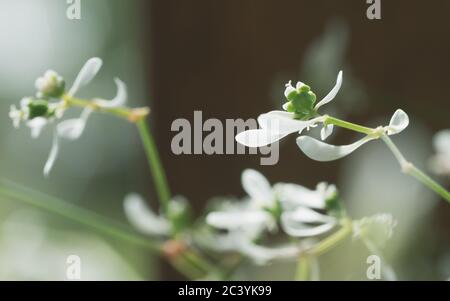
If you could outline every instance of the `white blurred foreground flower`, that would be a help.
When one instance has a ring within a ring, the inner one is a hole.
[[[336,83],[332,90],[319,102],[315,105],[316,95],[311,91],[310,87],[301,82],[297,83],[295,89],[290,82],[286,85],[285,95],[288,101],[283,106],[284,111],[273,111],[263,114],[258,117],[258,122],[261,129],[253,129],[239,133],[236,137],[236,141],[248,147],[261,147],[275,142],[294,132],[301,134],[304,130],[308,130],[312,127],[322,124],[321,135],[323,141],[333,133],[333,121],[336,122],[336,119],[318,113],[319,108],[333,100],[342,85],[342,71],[340,71],[337,78]],[[301,136],[297,138],[297,144],[302,151],[310,158],[318,161],[330,161],[338,159],[348,155],[369,141],[380,138],[383,134],[392,135],[402,132],[408,125],[409,121],[408,115],[403,111],[399,109],[393,115],[389,125],[372,130],[368,128],[364,128],[368,131],[365,137],[349,145],[337,146],[328,144],[308,136]]]
[[[223,251],[237,251],[251,258],[254,262],[262,264],[274,259],[291,258],[296,256],[300,250],[300,244],[289,244],[273,247],[261,246],[255,242],[267,231],[272,232],[277,229],[277,222],[279,221],[284,232],[293,237],[312,237],[320,235],[329,231],[337,224],[337,218],[319,213],[312,209],[326,210],[326,200],[335,195],[335,186],[328,186],[324,183],[319,184],[316,190],[311,190],[296,184],[279,183],[271,186],[267,179],[260,173],[255,170],[247,169],[242,174],[242,185],[249,197],[240,202],[226,203],[217,211],[210,212],[206,218],[206,223],[217,229],[226,230],[227,234],[218,234],[210,238],[210,245],[215,249]]]
[[[431,159],[430,164],[433,171],[437,174],[450,176],[450,131],[448,128],[447,130],[443,130],[439,132],[435,135],[433,139],[433,143],[436,153]]]
[[[59,139],[75,140],[81,137],[88,119],[94,108],[111,108],[123,106],[126,102],[127,96],[126,86],[121,80],[116,78],[117,93],[115,98],[111,100],[95,99],[92,102],[92,107],[85,107],[82,112],[79,118],[68,119],[60,122],[68,105],[67,98],[73,98],[80,88],[86,85],[93,79],[100,69],[102,65],[102,60],[98,58],[90,58],[82,68],[69,91],[65,95],[65,82],[63,78],[54,71],[50,70],[45,73],[44,76],[37,79],[35,85],[37,89],[36,98],[30,97],[22,99],[19,109],[12,105],[8,116],[12,119],[14,127],[18,128],[23,120],[31,130],[31,134],[32,138],[38,138],[43,129],[48,125],[53,124],[53,141],[49,156],[44,167],[44,175],[48,176],[59,153]],[[53,98],[57,102],[50,102]]]

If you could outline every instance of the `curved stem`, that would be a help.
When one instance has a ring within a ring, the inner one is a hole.
[[[380,137],[385,143],[394,155],[399,163],[401,168],[404,173],[413,177],[426,186],[438,194],[447,201],[450,202],[450,193],[442,186],[410,162],[406,160],[406,159],[395,144],[393,142],[388,135],[384,134]]]

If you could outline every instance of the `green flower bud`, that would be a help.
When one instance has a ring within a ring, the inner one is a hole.
[[[28,104],[29,112],[28,119],[32,119],[38,117],[47,117],[48,115],[49,110],[48,105],[48,101],[40,99],[31,99]]]
[[[40,98],[58,98],[62,96],[65,90],[65,82],[63,78],[55,72],[51,70],[49,70],[41,77],[37,79],[35,85],[38,91],[37,96]]]
[[[312,92],[310,87],[300,82],[297,83],[296,88],[293,87],[290,82],[286,86],[285,95],[289,102],[285,107],[286,111],[295,113],[295,119],[305,120],[311,118],[314,114],[314,105],[316,101],[316,95]]]

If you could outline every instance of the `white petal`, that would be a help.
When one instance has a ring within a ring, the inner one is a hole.
[[[31,134],[32,138],[38,138],[40,134],[45,127],[48,123],[48,121],[46,118],[42,117],[37,117],[27,122],[27,126],[30,127],[31,131]]]
[[[85,108],[81,114],[80,118],[68,119],[59,123],[57,126],[57,133],[60,137],[71,140],[75,140],[79,138],[82,134],[85,128],[86,123],[89,116],[92,111],[90,108]]]
[[[259,172],[255,170],[251,169],[247,169],[243,171],[241,178],[242,185],[244,189],[250,197],[252,203],[257,204],[260,208],[265,206],[272,207],[274,200],[274,196],[271,185],[265,177]]]
[[[315,107],[316,110],[320,108],[322,106],[328,103],[335,98],[341,87],[342,83],[342,77],[343,73],[341,70],[338,74],[337,78],[336,83],[332,90],[318,103],[317,104]]]
[[[258,245],[244,238],[242,239],[236,239],[235,243],[238,250],[239,251],[251,259],[257,264],[263,265],[270,261],[277,259],[288,259],[298,257],[299,249],[292,245],[281,246],[275,247],[267,247]]]
[[[269,130],[271,132],[279,134],[289,134],[295,132],[301,132],[306,128],[314,124],[319,120],[316,119],[318,118],[306,121],[296,120],[293,113],[283,111],[279,111],[275,110],[264,114],[261,114],[258,118],[258,122],[261,128]]]
[[[333,132],[334,127],[333,124],[330,124],[323,126],[320,133],[321,134],[321,138],[322,140],[326,140]]]
[[[286,88],[284,92],[285,97],[289,97],[288,96],[291,92],[295,91],[295,89],[292,85],[292,82],[290,81],[286,84],[285,85]]]
[[[313,208],[322,209],[325,207],[325,198],[323,194],[317,191],[308,189],[308,188],[298,185],[294,184],[282,183],[277,183],[274,188],[277,197],[280,202],[285,209],[289,210],[302,206]]]
[[[337,146],[328,144],[308,136],[302,136],[297,139],[297,144],[302,151],[310,158],[314,160],[323,162],[336,160],[348,155],[364,144],[371,140],[376,139],[367,136],[349,145]]]
[[[102,65],[102,60],[99,58],[90,58],[85,64],[80,71],[75,80],[71,88],[68,93],[69,96],[73,96],[81,87],[86,85],[87,84],[93,79],[100,69]]]
[[[253,211],[220,211],[212,212],[207,215],[206,220],[207,224],[216,228],[226,230],[235,230],[239,229],[242,230],[248,227],[252,227],[253,225],[260,226],[263,228],[268,227],[272,219],[271,215],[267,212],[260,210],[255,210]]]
[[[320,235],[331,230],[336,224],[335,222],[329,222],[318,225],[311,225],[298,222],[291,217],[290,213],[285,212],[281,216],[281,224],[284,230],[288,235],[296,237],[308,237]]]
[[[391,119],[388,128],[387,126],[388,132],[387,130],[388,135],[398,134],[399,133],[403,131],[409,124],[409,118],[407,114],[402,110],[398,109],[393,115]]]
[[[264,129],[253,129],[255,130],[250,130],[242,132],[236,135],[235,139],[239,143],[248,147],[260,147],[268,145],[278,141],[289,134],[283,134],[273,133],[268,130]]]
[[[58,137],[55,130],[55,132],[53,137],[53,141],[52,146],[50,151],[49,156],[46,162],[43,170],[44,176],[48,177],[53,166],[57,158],[59,150],[59,144]]]
[[[443,154],[449,154],[449,161],[450,159],[450,131],[448,128],[447,130],[443,130],[437,133],[433,138],[433,144],[437,152]]]
[[[114,78],[117,88],[116,96],[111,100],[97,99],[94,100],[95,103],[101,107],[106,108],[111,108],[120,107],[125,105],[127,100],[127,88],[124,82],[117,78]]]
[[[260,147],[268,145],[277,141],[292,133],[297,132],[301,133],[305,129],[313,126],[324,117],[320,117],[306,121],[302,121],[294,119],[294,114],[292,113],[281,111],[273,111],[260,115],[258,118],[258,122],[261,128],[262,129],[255,129],[242,132],[235,136],[237,142],[249,147]]]
[[[311,209],[304,207],[298,207],[298,208],[292,211],[286,212],[285,217],[289,219],[293,222],[300,223],[331,223],[335,222],[335,218],[322,214],[319,213]]]
[[[170,223],[166,219],[155,214],[147,205],[145,201],[142,197],[137,194],[130,194],[125,197],[124,204],[124,210],[127,217],[130,222],[135,228],[143,233],[150,235],[168,235],[170,231]]]

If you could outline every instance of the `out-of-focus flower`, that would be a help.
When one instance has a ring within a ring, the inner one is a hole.
[[[59,153],[59,139],[75,140],[81,137],[86,125],[88,119],[92,111],[91,107],[84,108],[79,118],[68,119],[60,122],[55,122],[63,118],[67,105],[64,95],[68,97],[74,97],[80,88],[91,82],[102,66],[102,60],[99,58],[90,58],[84,65],[77,76],[72,86],[66,94],[64,90],[65,86],[65,82],[63,78],[54,71],[50,70],[46,72],[43,76],[37,79],[35,85],[37,89],[37,99],[29,97],[22,99],[19,110],[13,105],[11,107],[9,115],[13,122],[14,127],[18,128],[22,120],[25,121],[27,125],[31,130],[31,137],[38,138],[45,127],[50,124],[55,123],[53,142],[49,155],[44,167],[44,175],[48,176]],[[114,78],[117,88],[116,96],[111,100],[96,98],[92,100],[92,105],[101,108],[111,108],[123,106],[126,102],[127,98],[127,93],[126,86],[120,79]],[[56,102],[50,102],[51,99],[56,99]]]
[[[319,102],[314,106],[316,100],[316,96],[311,90],[309,86],[299,81],[294,88],[290,82],[286,84],[285,97],[289,101],[282,106],[285,111],[273,111],[263,114],[258,117],[258,121],[260,128],[246,131],[239,133],[236,137],[236,141],[249,147],[261,147],[275,142],[294,132],[301,134],[303,130],[311,128],[324,121],[324,117],[317,114],[317,112],[320,107],[332,101],[338,92],[342,84],[342,71],[340,71],[337,78],[336,83],[332,90]],[[331,125],[327,126],[325,125],[322,130],[321,135],[322,139],[326,139],[332,132],[333,128]]]
[[[147,205],[145,201],[139,194],[131,193],[124,198],[124,208],[125,214],[132,225],[139,231],[145,234],[153,236],[167,237],[171,234],[177,234],[186,229],[190,220],[190,209],[187,200],[180,196],[175,196],[169,201],[165,215],[161,214],[157,214]]]
[[[366,143],[370,141],[378,138],[378,136],[372,135],[368,135],[351,144],[339,146],[328,144],[308,136],[302,136],[297,138],[297,144],[302,151],[310,158],[317,161],[333,161],[345,157]],[[380,127],[379,130],[384,132],[388,135],[393,135],[401,132],[409,125],[409,116],[402,110],[398,109],[393,115],[388,126]]]
[[[327,201],[336,196],[335,186],[324,183],[319,184],[316,190],[311,190],[299,185],[283,183],[278,183],[272,186],[263,175],[254,170],[248,169],[242,173],[242,184],[249,197],[240,202],[226,202],[217,210],[209,213],[206,218],[206,223],[217,229],[226,230],[226,234],[217,234],[202,238],[203,244],[209,245],[212,249],[220,251],[236,251],[245,255],[257,263],[262,264],[275,259],[281,259],[292,258],[298,255],[301,249],[299,244],[294,243],[276,246],[263,246],[256,243],[265,231],[272,231],[276,229],[278,220],[283,230],[290,236],[299,237],[311,237],[325,233],[333,228],[337,223],[337,218],[314,211],[313,209],[327,210]]]
[[[337,193],[335,185],[329,185],[323,182],[318,184],[316,190],[311,190],[300,185],[280,183],[276,185],[277,195],[282,206],[281,223],[283,229],[288,235],[296,237],[307,237],[316,236],[328,232],[337,224],[338,220],[332,216],[319,213],[312,209],[317,209],[326,210],[327,200],[334,198]]]
[[[379,214],[372,216],[363,218],[360,220],[353,222],[353,237],[357,239],[361,239],[371,253],[380,257],[382,262],[382,267],[381,272],[385,280],[395,281],[397,277],[392,267],[387,264],[386,260],[383,258],[381,250],[385,248],[389,239],[393,236],[393,231],[397,224],[396,220],[389,214]]]
[[[438,174],[443,175],[450,175],[450,130],[446,129],[439,132],[435,135],[433,139],[433,143],[436,153],[430,160],[430,166],[433,171]]]

